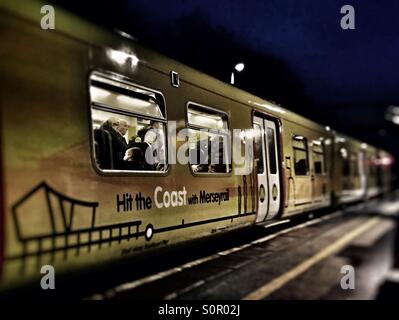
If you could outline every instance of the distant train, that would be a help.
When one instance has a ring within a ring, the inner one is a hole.
[[[1,123],[0,192],[0,288],[4,289],[40,279],[41,265],[53,265],[58,274],[107,262],[120,257],[154,252],[167,246],[227,230],[259,223],[268,223],[296,214],[367,199],[386,193],[390,190],[392,156],[385,151],[336,132],[272,103],[259,98],[144,48],[125,36],[115,34],[83,21],[57,8],[55,30],[41,30],[40,25],[42,3],[31,1],[20,2],[4,0],[0,4],[0,119]],[[184,145],[188,163],[173,162],[173,153]],[[173,132],[179,133],[183,128],[187,134],[188,139],[169,139]],[[216,145],[218,159],[210,162],[213,141],[220,141]],[[229,160],[238,155],[251,160],[238,163]],[[237,136],[231,129],[241,129]]]

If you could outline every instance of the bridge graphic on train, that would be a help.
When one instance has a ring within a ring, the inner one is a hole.
[[[66,259],[70,249],[75,249],[78,256],[82,248],[86,248],[90,252],[92,246],[96,245],[100,248],[104,245],[111,245],[113,241],[121,242],[123,240],[137,239],[139,236],[143,236],[145,232],[139,232],[139,228],[141,224],[140,220],[123,223],[100,226],[96,226],[96,210],[99,206],[98,202],[93,202],[83,201],[66,196],[55,190],[44,182],[42,182],[17,202],[12,208],[14,224],[17,236],[23,247],[22,259],[31,256],[39,256],[45,254],[53,254],[59,251],[63,251]],[[44,197],[47,206],[46,211],[50,228],[47,233],[30,235],[24,232],[24,217],[30,213],[23,209],[25,205],[36,197]],[[77,213],[80,207],[86,209],[84,213],[90,216],[87,227],[73,228],[74,221],[78,218]],[[51,248],[43,248],[43,243],[48,240],[51,241]],[[30,243],[36,243],[36,249],[32,251],[27,250]],[[76,244],[70,241],[71,237],[76,237]],[[92,239],[95,233],[99,235],[98,239]],[[57,226],[56,220],[61,220],[61,225]],[[62,245],[58,239],[62,239]]]

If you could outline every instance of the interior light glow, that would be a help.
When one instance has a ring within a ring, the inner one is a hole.
[[[110,96],[110,92],[106,90],[99,88],[95,87],[91,87],[90,90],[90,91],[92,98],[93,101],[101,101],[101,100],[106,98]]]
[[[107,52],[108,57],[119,65],[123,65],[130,61],[131,67],[133,67],[137,66],[139,61],[138,57],[134,54],[133,53],[129,53],[119,50],[108,49]]]
[[[139,108],[148,108],[152,106],[153,105],[149,102],[131,97],[123,95],[119,95],[118,94],[117,99],[120,103],[129,104],[131,104]]]

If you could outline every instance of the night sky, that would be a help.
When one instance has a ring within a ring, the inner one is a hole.
[[[220,0],[170,1],[130,0],[101,2],[90,8],[91,2],[59,0],[51,2],[59,4],[86,18],[110,28],[121,29],[137,38],[140,43],[228,83],[232,67],[242,60],[246,65],[245,70],[237,76],[237,86],[256,95],[276,102],[296,112],[356,137],[385,148],[399,156],[398,127],[384,120],[384,112],[388,105],[399,105],[399,1],[388,1],[364,0],[360,1],[302,0],[234,1]],[[340,26],[341,7],[348,4],[355,8],[355,30],[342,30]]]

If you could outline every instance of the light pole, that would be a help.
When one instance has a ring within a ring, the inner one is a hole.
[[[234,71],[240,72],[243,71],[245,67],[244,63],[240,62],[242,63],[237,63],[234,68],[234,69],[231,74],[231,84],[234,85],[235,83],[235,76]]]

